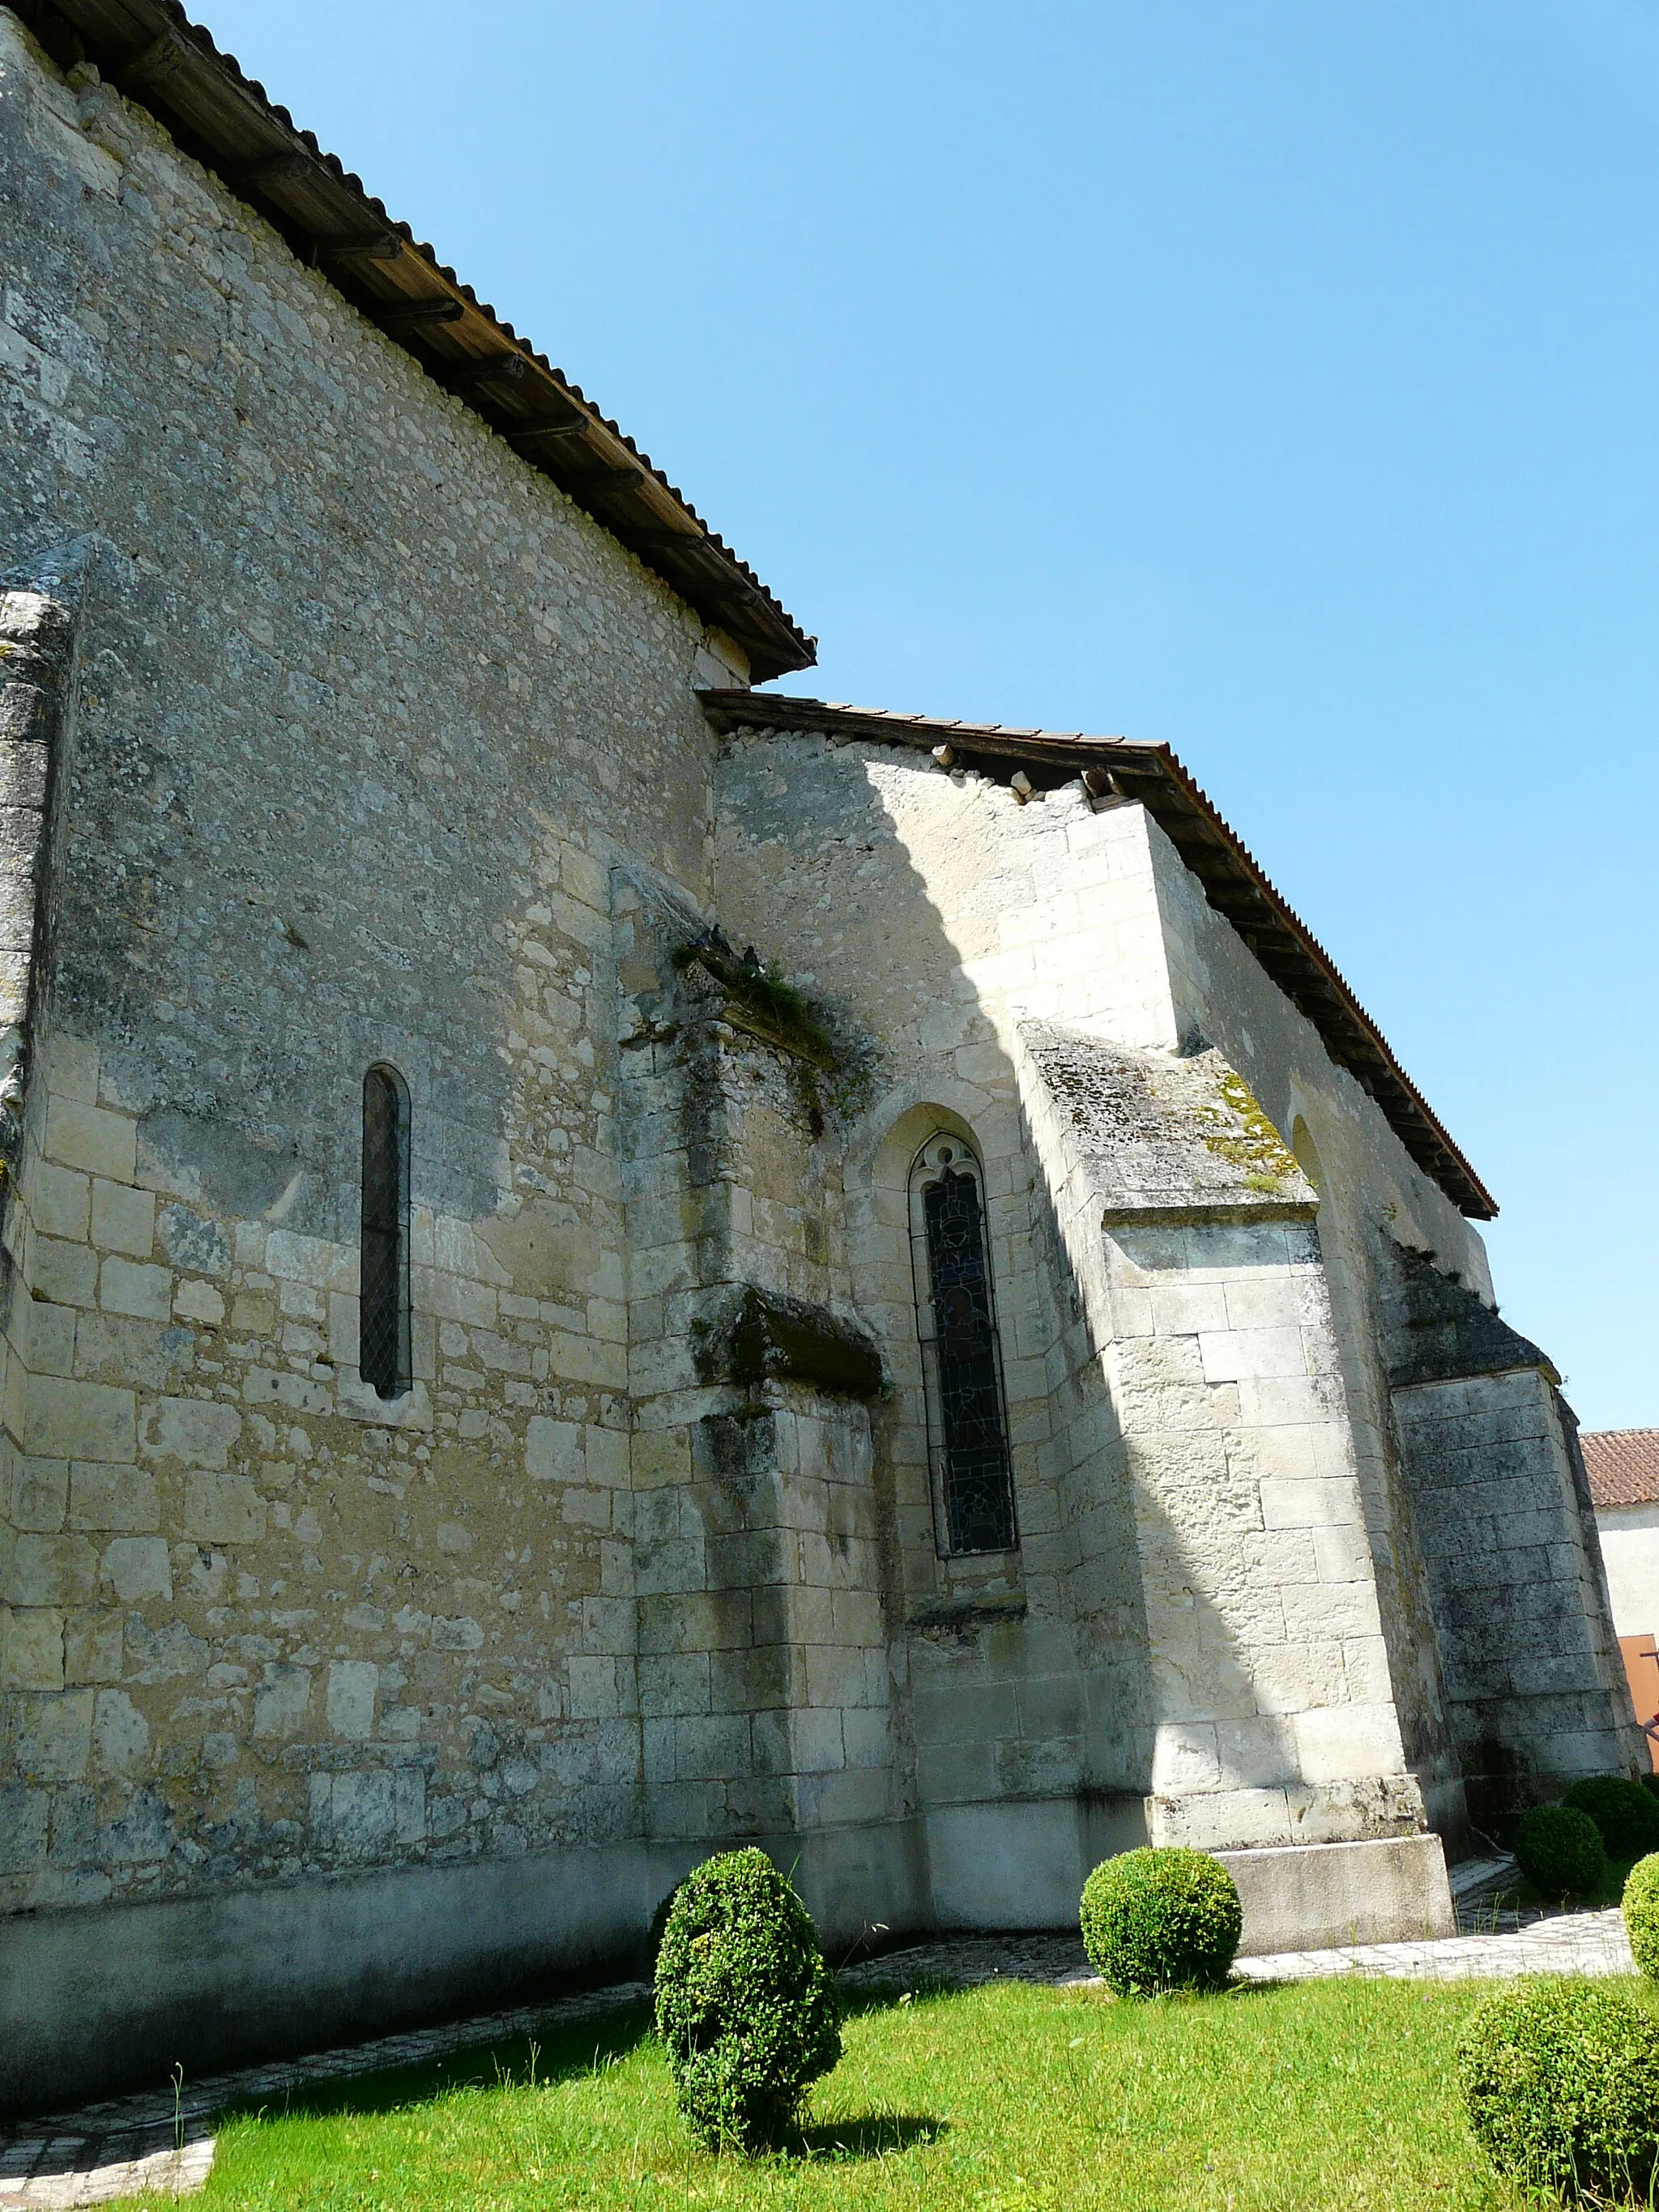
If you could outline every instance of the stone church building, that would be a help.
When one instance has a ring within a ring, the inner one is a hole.
[[[1255,1949],[1444,1927],[1447,1855],[1571,1777],[1642,1764],[1571,1416],[1547,1357],[1498,1317],[1478,1228],[1493,1202],[1315,939],[1165,746],[866,713],[750,687],[811,666],[812,641],[632,442],[164,0],[27,0],[0,15],[0,2064],[20,2105],[511,1996],[635,1954],[667,1887],[709,1849],[757,1838],[780,1856],[838,1946],[936,1928],[1066,1926],[1091,1863],[1148,1838],[1232,1854]]]

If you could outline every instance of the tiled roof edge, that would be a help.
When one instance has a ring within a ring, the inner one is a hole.
[[[1402,1067],[1328,955],[1170,749],[1124,739],[895,714],[780,695],[733,690],[705,690],[699,696],[715,730],[802,731],[928,750],[947,744],[970,765],[1004,761],[1011,770],[1024,767],[1036,782],[1058,783],[1092,766],[1104,771],[1122,794],[1145,804],[1204,888],[1210,902],[1232,924],[1260,963],[1317,1029],[1333,1060],[1347,1069],[1376,1101],[1412,1158],[1468,1218],[1483,1220],[1495,1217],[1498,1205]]]
[[[1659,1503],[1659,1429],[1650,1428],[1607,1431],[1581,1431],[1579,1437],[1593,1502],[1598,1508]]]
[[[743,647],[757,682],[813,665],[817,647],[747,565],[704,522],[684,495],[575,385],[533,349],[348,171],[187,16],[179,0],[13,0],[22,20],[61,65],[88,60],[124,94],[149,111],[185,150],[214,169],[229,190],[257,210],[347,298],[665,581],[703,617]]]

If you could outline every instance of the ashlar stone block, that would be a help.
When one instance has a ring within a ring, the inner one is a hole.
[[[167,1544],[161,1536],[126,1536],[115,1538],[104,1550],[99,1580],[110,1588],[119,1602],[138,1604],[153,1598],[171,1600],[173,1591]]]
[[[330,1665],[325,1693],[325,1712],[329,1728],[336,1736],[355,1740],[367,1739],[374,1734],[375,1703],[381,1672],[377,1663],[363,1661],[335,1661]]]
[[[91,1184],[90,1241],[102,1251],[127,1255],[140,1261],[148,1259],[154,1246],[155,1229],[155,1199],[154,1192],[97,1177]]]
[[[74,1605],[90,1595],[97,1580],[97,1554],[88,1541],[81,1535],[0,1532],[0,1598],[19,1607]]]
[[[70,1466],[67,1461],[32,1458],[18,1455],[13,1458],[9,1518],[16,1529],[40,1533],[53,1533],[64,1526],[69,1495]]]
[[[133,1390],[106,1384],[59,1376],[35,1376],[27,1396],[24,1419],[24,1448],[32,1455],[131,1463],[136,1456],[136,1406]]]
[[[155,1475],[134,1465],[94,1462],[75,1464],[70,1472],[68,1506],[68,1525],[73,1529],[95,1531],[150,1532],[161,1528],[161,1509]]]
[[[64,1686],[64,1613],[57,1608],[0,1607],[0,1684],[8,1688],[58,1692]]]
[[[29,1784],[70,1783],[84,1779],[89,1765],[95,1693],[88,1688],[54,1692],[21,1692],[13,1699],[12,1753],[18,1778]]]
[[[134,1119],[55,1092],[49,1097],[43,1147],[49,1160],[126,1185],[136,1182],[137,1124]]]
[[[200,1470],[189,1473],[185,1480],[184,1533],[191,1538],[207,1543],[239,1544],[258,1542],[265,1534],[267,1510],[266,1503],[249,1477],[227,1472]]]

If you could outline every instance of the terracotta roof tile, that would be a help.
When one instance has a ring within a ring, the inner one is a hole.
[[[1598,1507],[1659,1502],[1659,1428],[1582,1433],[1580,1437],[1593,1500]]]

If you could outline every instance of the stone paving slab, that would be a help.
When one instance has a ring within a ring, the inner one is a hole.
[[[214,2116],[229,2109],[276,2100],[306,2086],[383,2072],[598,2017],[648,1998],[648,1984],[631,1980],[573,1996],[198,2080],[184,2085],[176,2106],[172,2088],[108,2100],[24,2124],[0,2140],[0,2210],[87,2206],[145,2191],[179,2194],[201,2187],[212,2166]],[[1352,1975],[1419,1978],[1508,1978],[1528,1973],[1630,1974],[1634,1968],[1619,1910],[1577,1913],[1461,1910],[1463,1933],[1433,1941],[1352,1947],[1238,1960],[1235,1976],[1256,1984]],[[1003,1978],[1062,1988],[1097,1983],[1078,1936],[1068,1933],[961,1938],[910,1947],[842,1970],[840,1985],[853,1995],[936,1988],[971,1989]]]

